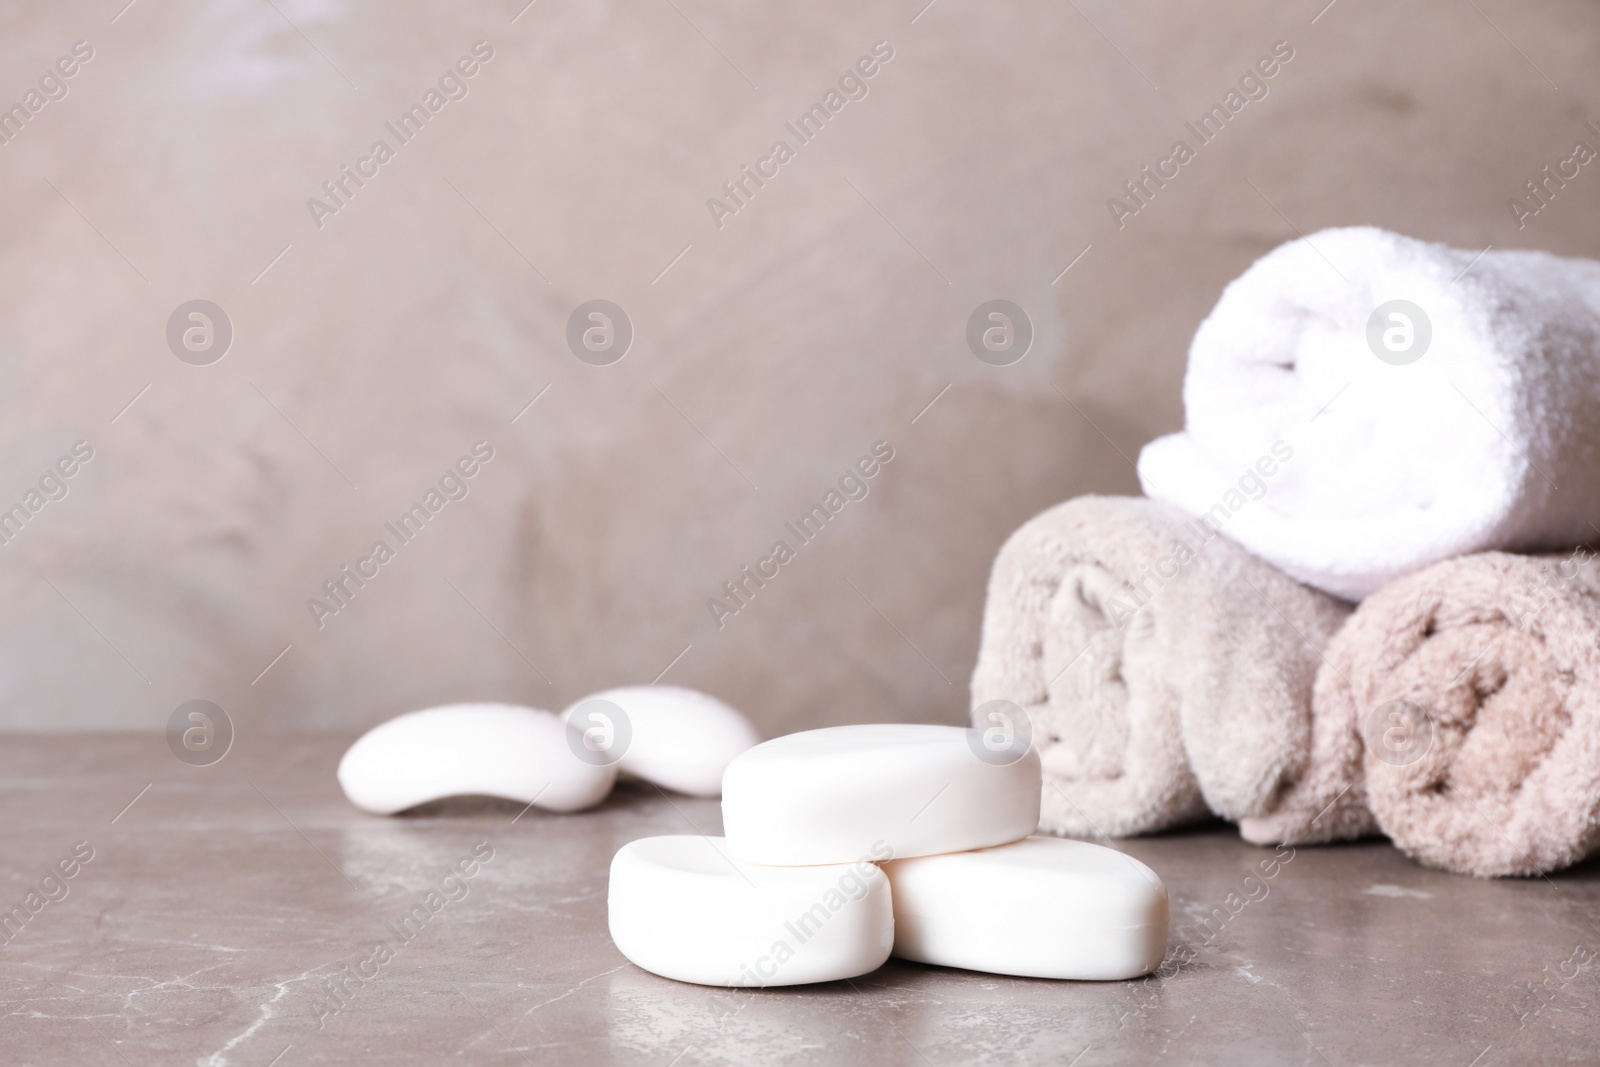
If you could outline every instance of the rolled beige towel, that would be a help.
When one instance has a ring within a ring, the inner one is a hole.
[[[1569,556],[1526,557],[1491,551],[1448,561],[1392,583],[1364,601],[1331,644],[1315,690],[1316,739],[1308,772],[1290,786],[1271,815],[1243,823],[1244,836],[1259,843],[1327,841],[1329,827],[1359,831],[1363,806],[1398,846],[1425,865],[1481,876],[1545,873],[1575,863],[1600,847],[1600,583],[1592,553],[1582,548]]]
[[[1082,497],[1051,508],[1019,528],[1001,548],[992,571],[972,692],[974,726],[991,728],[994,701],[1010,701],[1026,712],[1044,770],[1041,828],[1055,834],[1120,836],[1153,831],[1216,814],[1235,820],[1264,811],[1309,754],[1311,692],[1322,649],[1351,609],[1344,603],[1296,583],[1209,527],[1163,504],[1140,498]]]

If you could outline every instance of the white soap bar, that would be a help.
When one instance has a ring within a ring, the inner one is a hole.
[[[668,686],[632,686],[601,691],[576,702],[562,713],[562,718],[577,728],[595,762],[614,762],[623,773],[641,778],[664,788],[694,796],[714,798],[720,795],[723,773],[731,760],[761,741],[754,728],[739,711],[712,696],[687,688]]]
[[[459,704],[406,713],[373,728],[355,742],[340,761],[337,778],[353,805],[374,814],[392,814],[431,800],[463,795],[484,795],[510,799],[561,813],[597,805],[611,791],[616,775],[615,767],[587,763],[576,755],[565,724],[550,711],[503,704]]]
[[[869,855],[851,864],[782,868],[755,866],[732,858],[722,837],[666,836],[637,840],[621,847],[611,863],[608,899],[609,929],[617,948],[633,963],[656,974],[681,981],[728,987],[782,986],[838,980],[868,973],[887,961],[894,939],[893,912],[888,881]]]
[[[1026,837],[1038,827],[1041,793],[1040,761],[1032,748],[997,753],[984,747],[980,732],[953,726],[877,724],[828,728],[792,734],[760,744],[732,761],[724,775],[722,804],[725,836],[734,855],[747,862],[782,866],[849,862],[887,848],[886,858],[916,856],[986,847]]]
[[[892,861],[883,867],[892,885],[896,932],[894,955],[918,962],[1009,975],[1060,979],[1113,980],[1137,977],[1158,968],[1167,950],[1168,898],[1164,883],[1148,866],[1116,850],[1079,841],[1039,836],[983,850]]]

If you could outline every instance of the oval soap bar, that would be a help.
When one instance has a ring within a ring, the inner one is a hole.
[[[564,720],[580,729],[593,750],[610,753],[619,770],[670,790],[694,796],[713,798],[720,796],[723,773],[730,761],[761,741],[753,726],[739,711],[710,695],[686,688],[669,686],[632,686],[601,691],[574,703],[561,714]]]
[[[589,764],[575,756],[564,723],[550,711],[504,704],[459,704],[405,713],[368,731],[353,744],[340,761],[337,780],[354,806],[373,814],[392,814],[432,800],[461,795],[484,795],[500,797],[558,812],[576,811],[599,803],[611,790],[616,773],[615,767]]]
[[[896,860],[883,866],[892,886],[896,935],[893,955],[918,962],[1009,975],[1059,979],[1111,980],[1132,978],[1154,971],[1165,957],[1168,927],[1168,895],[1162,880],[1145,864],[1113,849],[1079,841],[1037,836],[1009,844],[969,852]]]
[[[622,847],[612,860],[608,896],[608,928],[617,947],[631,962],[656,974],[681,981],[729,987],[772,987],[838,980],[868,973],[887,961],[895,937],[889,884],[881,869],[869,861],[841,865],[777,868],[743,863],[731,857],[722,837],[668,836],[636,840]]]
[[[780,866],[853,862],[864,857],[897,858],[980,848],[1025,838],[1038,827],[1042,775],[1038,755],[1032,750],[997,753],[984,747],[978,731],[951,726],[879,724],[835,727],[792,734],[760,744],[732,761],[724,775],[722,804],[725,836],[734,855],[745,862]]]

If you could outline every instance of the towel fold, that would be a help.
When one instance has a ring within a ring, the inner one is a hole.
[[[1314,691],[1315,737],[1309,773],[1288,788],[1271,815],[1243,821],[1243,836],[1258,843],[1303,842],[1358,835],[1365,827],[1363,806],[1398,846],[1425,865],[1482,876],[1543,873],[1577,862],[1600,846],[1600,586],[1592,553],[1581,548],[1570,556],[1526,557],[1494,552],[1447,561],[1388,586],[1364,602],[1331,643]]]
[[[1238,543],[1302,581],[1350,600],[1369,595],[1384,583],[1453,556],[1491,549],[1555,549],[1589,539],[1600,520],[1600,263],[1528,251],[1461,251],[1370,228],[1325,230],[1274,249],[1229,285],[1193,340],[1184,387],[1186,429],[1146,445],[1138,464],[1144,491],[1193,515],[1211,515]]]
[[[1019,528],[1001,548],[992,571],[972,692],[974,725],[988,728],[984,705],[993,700],[1011,701],[1026,711],[1044,771],[1041,828],[1052,833],[1119,836],[1152,831],[1205,817],[1208,811],[1234,820],[1263,811],[1305,760],[1309,746],[1311,690],[1322,650],[1350,608],[1286,577],[1214,530],[1158,502],[1134,498],[1084,497],[1051,508]]]

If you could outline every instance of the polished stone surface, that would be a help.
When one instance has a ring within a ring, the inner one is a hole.
[[[487,801],[454,802],[403,818],[366,817],[345,803],[333,776],[347,737],[241,737],[222,762],[198,769],[178,763],[158,736],[8,737],[0,748],[1,909],[16,907],[81,840],[94,854],[0,949],[0,1059],[9,1064],[147,1065],[643,1063],[660,1065],[802,1063],[946,1064],[993,1063],[1441,1064],[1594,1063],[1600,1005],[1600,863],[1545,879],[1481,881],[1423,870],[1382,842],[1288,852],[1276,863],[1220,825],[1121,843],[1165,878],[1173,898],[1174,928],[1167,966],[1152,979],[1102,984],[1023,980],[898,963],[852,982],[751,993],[686,986],[641,972],[620,957],[605,932],[606,869],[614,849],[637,836],[720,830],[718,805],[626,786],[596,811],[561,817]],[[491,854],[407,940],[392,929],[477,847]],[[371,976],[334,1000],[327,989],[347,965]]]

